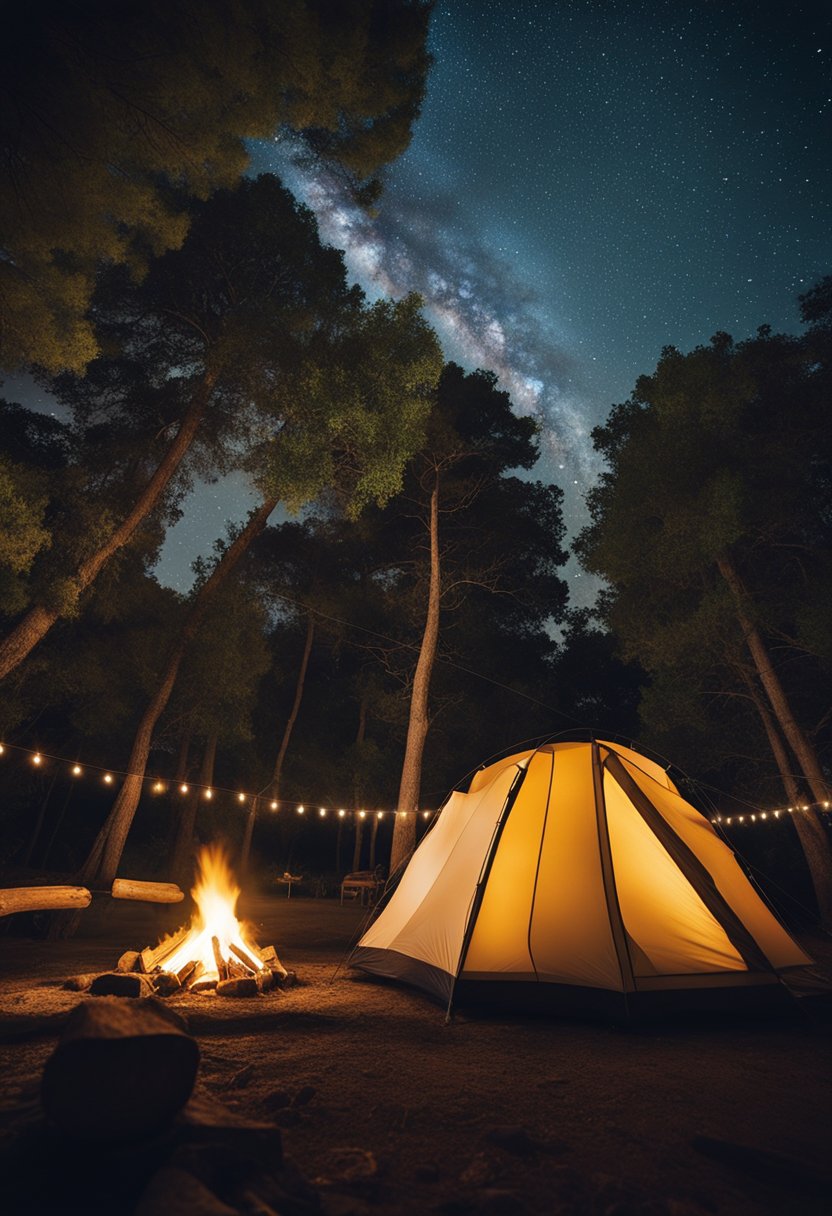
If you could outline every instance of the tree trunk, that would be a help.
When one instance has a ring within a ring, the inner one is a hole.
[[[379,823],[378,816],[376,813],[372,820],[372,824],[370,842],[369,869],[375,871],[376,861],[376,846]]]
[[[819,803],[829,799],[830,793],[816,753],[810,741],[795,719],[784,689],[774,668],[763,638],[748,614],[746,607],[747,594],[740,577],[732,563],[726,556],[716,562],[720,572],[730,588],[736,607],[737,617],[759,678],[768,698],[780,728],[793,751],[815,799]]]
[[[191,789],[186,797],[179,820],[171,868],[171,876],[182,888],[187,889],[192,881],[193,871],[194,832],[200,797],[204,788],[210,788],[213,783],[217,741],[217,735],[215,731],[206,742],[200,770],[198,788]]]
[[[438,642],[440,617],[440,566],[438,517],[439,513],[439,477],[437,473],[430,501],[430,580],[427,615],[412,690],[407,739],[393,836],[390,872],[395,872],[414,849],[416,836],[416,819],[419,803],[423,751],[429,725],[428,704],[430,685]]]
[[[105,885],[110,885],[115,877],[125,844],[140,798],[154,728],[171,695],[182,660],[190,643],[197,633],[210,602],[237,562],[262,530],[279,500],[275,497],[270,499],[254,512],[246,526],[229,547],[210,576],[197,593],[178,640],[171,652],[157,690],[147,707],[136,732],[124,782],[106,822],[103,826],[81,873]]]
[[[352,873],[361,869],[361,862],[364,820],[356,812],[355,817],[355,836],[352,867]]]
[[[827,835],[818,815],[812,807],[802,810],[802,801],[797,782],[791,770],[789,757],[774,720],[753,682],[744,671],[742,677],[763,724],[767,738],[779,770],[788,802],[796,809],[790,816],[793,823],[803,852],[805,856],[819,911],[822,925],[827,928],[832,928],[832,856]]]
[[[357,761],[353,776],[353,804],[356,809],[361,807],[363,800],[363,793],[360,770],[360,750],[366,736],[367,712],[367,693],[363,692],[360,698],[358,727],[355,740]]]
[[[201,422],[218,377],[217,370],[205,373],[174,438],[152,476],[127,516],[104,543],[78,566],[74,578],[75,589],[79,597],[88,589],[103,567],[132,537],[139,526],[155,508],[191,445]],[[35,603],[0,643],[0,679],[4,678],[21,663],[48,632],[61,615],[59,610]]]
[[[279,799],[279,792],[283,765],[303,696],[308,665],[313,644],[315,628],[315,620],[313,615],[310,611],[307,618],[307,627],[303,653],[296,683],[295,694],[291,711],[283,732],[280,747],[275,762],[271,785],[271,795],[273,799]]]
[[[48,804],[57,780],[58,771],[56,766],[47,792],[41,803],[36,821],[27,846],[21,865],[26,869],[30,865],[36,844],[41,832]]]
[[[189,724],[182,732],[174,779],[175,785],[180,785],[187,780],[189,769],[189,757],[192,738],[192,729]]]
[[[310,612],[307,617],[307,628],[303,653],[297,679],[292,709],[285,725],[270,784],[271,798],[279,801],[283,765],[303,696],[308,665],[314,638],[315,626],[314,615]],[[240,872],[243,876],[247,871],[249,863],[251,846],[258,807],[258,796],[254,796],[252,800],[246,822],[240,856]]]

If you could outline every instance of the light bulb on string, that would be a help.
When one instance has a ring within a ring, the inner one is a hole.
[[[270,804],[270,809],[273,811],[277,811],[278,807],[278,803],[276,800],[272,800]]]
[[[361,810],[357,813],[359,814],[359,818],[363,819],[366,818],[366,811],[362,810]]]
[[[78,764],[73,765],[71,772],[73,776],[80,776],[82,773],[82,767]]]
[[[297,808],[297,813],[302,816],[305,812],[305,808],[303,804],[299,804]]]
[[[426,810],[422,813],[424,819],[428,819],[430,815],[430,811]]]
[[[343,809],[339,809],[338,814],[339,818],[344,818],[347,812]]]
[[[376,813],[376,817],[378,820],[382,820],[384,816],[384,812],[383,811],[379,811]]]
[[[103,779],[104,783],[109,784],[113,783],[113,776],[109,773],[105,773]]]
[[[41,753],[37,752],[32,756],[32,763],[36,766],[40,766],[42,762],[42,758]]]
[[[204,796],[206,800],[212,800],[213,796],[213,791],[211,788],[207,788],[204,792]]]

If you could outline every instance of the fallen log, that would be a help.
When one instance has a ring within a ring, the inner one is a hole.
[[[72,886],[38,886],[0,889],[0,916],[29,911],[87,908],[91,900],[91,893],[86,887]]]
[[[92,981],[89,988],[90,994],[94,996],[109,996],[135,998],[152,995],[153,989],[149,977],[138,972],[128,973],[118,971],[98,974]]]
[[[153,997],[137,1002],[101,999],[79,1005],[70,1016],[60,1042],[44,1067],[41,1089],[42,1104],[48,1119],[75,1138],[115,1141],[162,1130],[185,1105],[194,1087],[200,1051],[179,1017]]]
[[[178,903],[184,901],[184,893],[175,883],[156,882],[128,879],[115,879],[110,893],[113,898],[125,900],[136,900],[146,902],[169,904]]]
[[[146,973],[152,972],[156,966],[160,965],[162,961],[174,952],[186,939],[190,931],[189,926],[184,926],[174,934],[163,940],[160,944],[153,948],[148,947],[141,951],[140,955],[141,969]]]

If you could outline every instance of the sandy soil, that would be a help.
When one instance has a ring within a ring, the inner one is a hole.
[[[624,1216],[743,1216],[826,1212],[830,1080],[828,1028],[820,1011],[798,1007],[793,1018],[775,1023],[668,1026],[635,1032],[576,1022],[458,1015],[446,1026],[442,1010],[416,991],[376,983],[338,968],[364,914],[354,906],[294,898],[254,900],[244,911],[302,982],[296,989],[247,1001],[191,996],[175,1000],[201,1045],[203,1085],[240,1113],[282,1125],[285,1152],[320,1189],[327,1216],[433,1212],[446,1216],[468,1213]],[[81,936],[61,944],[0,937],[0,1073],[7,1112],[40,1071],[67,1012],[85,997],[58,987],[68,975],[110,969],[121,950],[152,944],[182,918],[175,910],[102,902],[86,913]],[[717,1149],[709,1156],[698,1136],[753,1150]]]

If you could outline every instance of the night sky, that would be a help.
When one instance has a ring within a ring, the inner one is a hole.
[[[544,425],[543,455],[533,475],[563,484],[571,533],[584,521],[583,494],[598,469],[588,436],[613,403],[627,398],[639,374],[652,371],[664,344],[689,349],[722,328],[743,339],[765,322],[787,330],[798,326],[796,295],[832,269],[832,4],[591,0],[444,0],[435,10],[430,43],[435,60],[426,101],[410,150],[389,172],[378,218],[371,219],[348,204],[333,180],[296,169],[289,146],[274,143],[253,147],[253,171],[277,171],[318,214],[324,238],[345,249],[350,271],[371,295],[420,291],[449,356],[467,367],[492,367],[520,410],[536,414]],[[159,575],[186,587],[189,563],[222,532],[225,517],[242,517],[250,500],[239,482],[203,489],[167,542]]]

